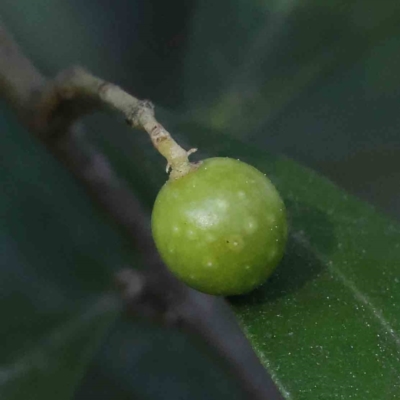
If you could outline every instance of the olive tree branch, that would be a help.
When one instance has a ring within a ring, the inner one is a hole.
[[[149,100],[139,100],[116,85],[94,76],[81,67],[74,67],[60,73],[42,92],[38,102],[38,109],[36,122],[41,129],[46,128],[46,124],[51,121],[64,129],[82,115],[95,109],[107,107],[121,113],[130,126],[141,129],[147,132],[154,146],[168,161],[167,172],[171,167],[171,178],[176,179],[196,167],[188,161],[188,156],[197,149],[187,151],[177,144],[166,129],[156,120],[153,105]],[[65,113],[65,107],[58,113],[60,106],[66,103],[70,103],[69,112]]]
[[[65,165],[91,198],[142,252],[142,261],[147,267],[145,271],[136,271],[128,268],[120,271],[115,278],[130,312],[160,317],[164,322],[174,323],[186,330],[200,335],[228,361],[232,370],[248,391],[252,399],[281,398],[270,378],[263,374],[256,376],[248,370],[249,352],[236,352],[237,343],[230,343],[221,335],[220,328],[212,313],[218,303],[216,298],[199,293],[187,287],[170,274],[159,258],[152,239],[148,221],[140,203],[127,186],[114,172],[106,157],[96,148],[86,141],[82,126],[75,121],[84,114],[105,106],[118,111],[123,114],[130,125],[143,129],[149,134],[154,145],[167,159],[172,169],[173,177],[186,172],[193,166],[188,162],[189,152],[185,151],[172,139],[170,134],[156,121],[153,107],[150,102],[138,100],[117,86],[95,77],[81,68],[73,68],[61,73],[53,80],[47,80],[21,51],[11,36],[0,23],[0,95],[10,103],[19,116],[21,121],[36,138],[40,140],[52,155]],[[250,361],[257,363],[255,355],[251,352]],[[242,347],[244,338],[238,339]]]

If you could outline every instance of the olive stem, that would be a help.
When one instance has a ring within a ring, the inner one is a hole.
[[[85,105],[72,110],[75,119],[101,106],[105,106],[123,114],[128,124],[132,127],[145,130],[149,135],[154,146],[168,161],[167,171],[171,168],[170,179],[176,179],[190,172],[195,166],[189,162],[188,156],[196,149],[185,151],[172,137],[168,131],[155,119],[154,106],[149,100],[140,100],[125,91],[118,86],[93,75],[83,68],[75,66],[60,73],[54,80],[47,84],[41,93],[36,107],[38,111],[36,121],[38,127],[45,130],[47,122],[53,120],[62,103],[82,100],[86,101]]]

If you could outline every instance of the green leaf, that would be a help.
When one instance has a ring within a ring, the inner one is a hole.
[[[38,343],[18,355],[8,364],[2,364],[0,368],[0,398],[16,400],[29,398],[36,399],[71,399],[75,388],[88,365],[97,347],[101,342],[107,329],[118,314],[118,300],[113,296],[109,295],[95,300],[87,307],[73,312],[41,338]]]
[[[332,183],[316,173],[286,158],[273,155],[196,124],[174,122],[170,115],[163,114],[174,132],[185,132],[186,140],[202,149],[199,158],[214,156],[231,156],[252,164],[270,177],[280,192],[288,209],[290,236],[284,259],[268,282],[252,294],[229,299],[244,331],[260,359],[285,396],[290,399],[361,398],[366,399],[391,398],[400,392],[400,321],[398,317],[400,308],[400,227],[379,213],[372,207],[345,193]],[[151,168],[142,170],[151,181],[162,180],[162,174]],[[152,194],[145,197],[149,203],[158,190],[155,186]]]
[[[290,238],[285,258],[270,281],[260,289],[249,296],[231,300],[234,310],[245,332],[263,363],[268,369],[287,398],[299,399],[322,398],[361,398],[366,399],[393,398],[400,393],[400,321],[398,317],[400,300],[400,227],[379,214],[372,208],[345,194],[327,180],[287,160],[277,160],[272,167],[267,163],[253,158],[254,163],[266,172],[276,176],[275,181],[288,207],[290,218]]]
[[[185,59],[185,108],[190,116],[211,128],[229,131],[233,136],[245,138],[261,129],[284,111],[292,103],[316,85],[320,88],[331,75],[340,76],[361,58],[368,57],[374,46],[381,47],[382,43],[398,33],[398,17],[399,5],[395,2],[388,0],[378,4],[369,0],[369,4],[353,1],[340,5],[335,1],[308,0],[304,2],[272,0],[268,1],[222,0],[218,4],[202,2],[197,6],[190,35],[190,44]],[[391,82],[397,79],[390,75]]]
[[[5,400],[71,398],[74,389],[108,327],[119,313],[119,303],[108,293],[113,269],[129,261],[120,239],[104,221],[62,166],[55,160],[24,130],[19,127],[14,115],[4,110],[0,118],[1,143],[0,182],[0,272],[1,289],[0,313],[2,320],[0,327],[0,397]]]
[[[390,134],[392,124],[398,128],[396,109],[398,81],[391,67],[383,74],[384,60],[393,50],[398,34],[398,4],[387,1],[380,4],[352,2],[339,6],[337,2],[252,2],[248,8],[242,0],[199,5],[194,20],[192,43],[186,63],[187,123],[177,127],[189,146],[203,149],[201,156],[224,155],[239,158],[254,165],[271,177],[285,200],[290,220],[290,236],[286,256],[269,282],[251,295],[230,300],[243,329],[263,363],[288,399],[360,398],[365,399],[396,398],[400,393],[400,227],[369,206],[350,196],[321,176],[287,159],[266,154],[261,147],[286,149],[288,153],[324,168],[324,157],[333,159],[346,154],[350,158],[368,147],[367,161],[388,153],[371,152],[376,146],[398,148],[398,133]],[[355,172],[340,165],[340,160],[333,165],[339,172],[331,174],[352,188]],[[375,188],[379,190],[383,178],[392,173],[393,164],[387,172],[373,162],[378,178]],[[232,140],[232,136],[257,144],[259,148]],[[364,168],[358,175],[367,186],[369,177]]]

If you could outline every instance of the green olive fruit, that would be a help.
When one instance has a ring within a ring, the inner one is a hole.
[[[212,158],[202,161],[198,168],[177,179],[167,181],[158,194],[152,214],[152,231],[157,248],[166,265],[174,274],[188,285],[202,292],[217,295],[236,295],[248,292],[263,283],[276,267],[283,255],[287,237],[287,225],[285,207],[276,189],[267,177],[255,168],[243,162],[229,158]]]

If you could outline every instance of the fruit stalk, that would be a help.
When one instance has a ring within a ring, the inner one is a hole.
[[[136,113],[140,114],[138,117],[143,128],[149,135],[154,146],[167,160],[167,173],[171,168],[170,179],[177,179],[185,175],[197,167],[195,164],[190,163],[188,156],[198,149],[191,149],[187,151],[180,146],[172,137],[168,131],[155,119],[154,112],[154,108],[150,102],[144,101]]]
[[[73,114],[74,119],[84,115],[99,107],[105,106],[123,114],[128,124],[133,127],[147,131],[154,146],[167,160],[167,171],[171,169],[170,179],[176,179],[190,172],[196,166],[189,162],[188,156],[197,149],[192,149],[188,151],[184,149],[172,138],[170,134],[156,119],[153,104],[147,100],[139,100],[116,85],[97,77],[80,67],[73,67],[62,72],[49,84],[44,88],[37,104],[38,117],[36,119],[36,127],[42,130],[50,129],[46,124],[60,113],[60,103],[67,101],[84,101],[84,107],[75,107],[69,111],[69,115]],[[72,119],[68,119],[61,128],[68,128]],[[60,117],[57,122],[60,126]]]

